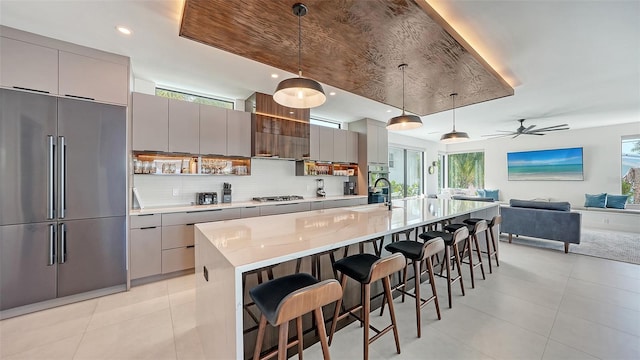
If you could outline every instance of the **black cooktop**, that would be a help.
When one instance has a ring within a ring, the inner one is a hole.
[[[262,202],[279,201],[287,201],[298,200],[302,200],[303,198],[302,196],[294,195],[286,195],[282,196],[278,196],[258,197],[254,197],[253,200],[256,201]]]

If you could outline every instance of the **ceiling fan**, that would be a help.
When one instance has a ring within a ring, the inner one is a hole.
[[[519,119],[520,125],[515,131],[496,130],[500,133],[496,134],[481,135],[484,137],[498,137],[513,136],[515,138],[521,135],[545,135],[546,132],[562,130],[569,130],[568,124],[564,124],[551,126],[542,128],[534,129],[536,125],[530,125],[526,128],[523,123],[526,119]]]

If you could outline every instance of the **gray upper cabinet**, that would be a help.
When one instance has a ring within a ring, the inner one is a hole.
[[[200,106],[196,103],[177,100],[169,99],[168,110],[168,146],[169,152],[198,154],[200,150],[199,143],[199,116]]]
[[[133,93],[132,100],[132,118],[133,150],[142,151],[156,151],[165,152],[169,151],[168,144],[168,133],[169,129],[168,110],[168,99],[163,97],[138,93]]]
[[[320,146],[319,153],[319,160],[326,161],[333,161],[334,153],[334,140],[333,129],[331,128],[320,126],[319,129],[319,142]]]
[[[59,75],[58,94],[66,96],[76,97],[123,105],[127,105],[128,101],[128,69],[126,65],[111,62],[63,51],[59,51]]]
[[[11,39],[0,36],[0,85],[6,87],[33,90],[53,94],[58,94],[58,50]]]
[[[388,133],[385,127],[367,124],[367,130],[366,134],[367,142],[367,163],[388,164]]]
[[[232,156],[251,157],[251,113],[241,111],[227,110],[227,155]]]
[[[333,157],[332,161],[339,162],[347,162],[347,131],[339,129],[333,129]]]
[[[310,125],[310,159],[313,160],[319,160],[320,158],[320,149],[319,126],[317,125]]]
[[[200,154],[204,154],[227,155],[227,110],[223,108],[209,105],[200,105],[200,130],[199,134],[200,144]]]
[[[346,154],[346,162],[353,163],[358,163],[358,133],[351,131],[347,131]]]

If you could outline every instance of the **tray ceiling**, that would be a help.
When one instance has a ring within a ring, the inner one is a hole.
[[[402,62],[409,65],[405,72],[405,106],[407,111],[421,116],[451,109],[450,93],[457,91],[456,106],[464,106],[513,95],[513,89],[423,0],[361,0],[341,1],[309,0],[304,2],[310,11],[302,19],[302,68],[304,76],[358,95],[399,108],[402,108],[402,74],[398,67]],[[292,73],[297,74],[298,20],[290,8],[295,1],[265,1],[251,0],[240,3],[226,0],[186,0],[179,35]]]

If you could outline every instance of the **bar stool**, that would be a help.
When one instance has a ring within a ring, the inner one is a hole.
[[[459,280],[460,284],[461,290],[463,296],[465,296],[465,292],[461,272],[461,262],[458,244],[468,238],[469,234],[467,227],[461,227],[452,234],[440,231],[429,231],[421,234],[418,236],[426,242],[439,237],[443,239],[445,244],[445,255],[444,262],[441,266],[441,273],[443,264],[446,268],[446,272],[448,296],[449,308],[452,308],[452,284]],[[455,278],[452,278],[451,269],[452,249],[453,251],[453,257],[457,266],[458,274]]]
[[[379,257],[381,256],[382,247],[384,240],[384,236],[380,236],[375,238],[363,241],[359,243],[358,242],[359,248],[359,253],[361,254],[365,253],[364,248],[365,244],[369,244],[368,243],[372,244],[374,250],[374,254]],[[345,246],[343,256],[345,259],[348,255],[349,246]],[[332,262],[335,263],[335,261]],[[337,274],[336,277],[337,279]]]
[[[402,254],[398,253],[385,258],[381,258],[367,253],[354,255],[338,260],[334,266],[341,274],[341,285],[343,292],[347,284],[348,276],[361,284],[361,304],[354,307],[341,314],[340,311],[342,303],[341,298],[336,305],[329,338],[329,344],[331,344],[336,327],[338,321],[350,315],[359,320],[363,325],[364,332],[363,345],[364,359],[367,360],[369,352],[369,344],[391,330],[393,330],[397,353],[400,354],[400,345],[394,309],[392,300],[389,304],[391,324],[384,329],[380,330],[370,325],[370,293],[371,283],[378,280],[382,280],[384,289],[384,293],[387,298],[391,299],[390,275],[404,268],[406,264],[406,259]],[[369,331],[370,327],[377,334],[369,339]],[[361,318],[354,313],[361,309]]]
[[[287,349],[298,344],[298,358],[302,359],[303,344],[302,315],[313,311],[317,329],[320,339],[324,359],[330,359],[327,342],[322,307],[340,299],[342,295],[342,290],[337,280],[331,279],[320,282],[311,275],[304,273],[299,273],[278,278],[256,286],[249,291],[251,297],[262,313],[259,326],[253,360],[266,360],[277,354],[279,360],[287,359]],[[279,327],[279,335],[278,348],[262,357],[260,355],[265,333],[267,321],[274,327]],[[297,339],[288,343],[288,337],[289,321],[296,319]]]
[[[266,267],[253,270],[248,272],[242,273],[242,290],[246,289],[246,281],[249,275],[257,275],[257,283],[258,285],[263,283],[263,272],[266,272],[269,280],[273,280],[274,278],[273,269],[276,265]],[[244,330],[243,332],[245,334],[257,329],[257,325],[259,324],[259,320],[250,308],[252,306],[256,304],[253,301],[242,304],[244,309],[256,325]]]
[[[483,253],[487,254],[489,266],[489,272],[492,273],[492,264],[491,257],[494,256],[496,264],[499,268],[499,262],[497,244],[496,240],[494,236],[494,230],[495,226],[502,223],[502,217],[499,215],[495,215],[488,223],[488,228],[485,232],[485,237],[486,241],[487,251],[480,251]],[[474,225],[478,222],[486,219],[476,218],[465,219],[464,222],[470,225]],[[486,233],[489,233],[491,238],[489,241],[489,235]]]
[[[407,269],[409,265],[407,262],[403,272],[403,283],[395,288],[402,293],[402,300],[404,303],[404,298],[405,294],[415,298],[417,326],[417,337],[421,338],[421,309],[430,302],[434,302],[437,314],[439,320],[441,320],[440,310],[438,301],[432,262],[432,257],[446,248],[443,238],[434,238],[424,243],[413,241],[401,241],[389,244],[384,248],[392,253],[400,253],[413,263],[415,285],[413,294],[406,291],[407,281]],[[421,276],[424,272],[428,272],[432,292],[432,296],[427,299],[422,298],[420,292],[420,280]],[[421,269],[422,261],[426,262],[426,269]],[[383,298],[382,311],[384,309],[385,303]],[[392,301],[391,297],[388,301]]]
[[[463,255],[460,261],[465,264],[469,264],[472,288],[475,288],[475,276],[474,271],[476,267],[480,266],[483,279],[486,279],[477,237],[478,234],[487,230],[487,222],[482,218],[473,225],[462,223],[456,223],[445,226],[445,231],[452,232],[456,231],[457,229],[466,227],[469,231],[469,237],[465,242],[465,246],[463,246]],[[479,260],[474,265],[473,254],[474,246],[478,259]]]

